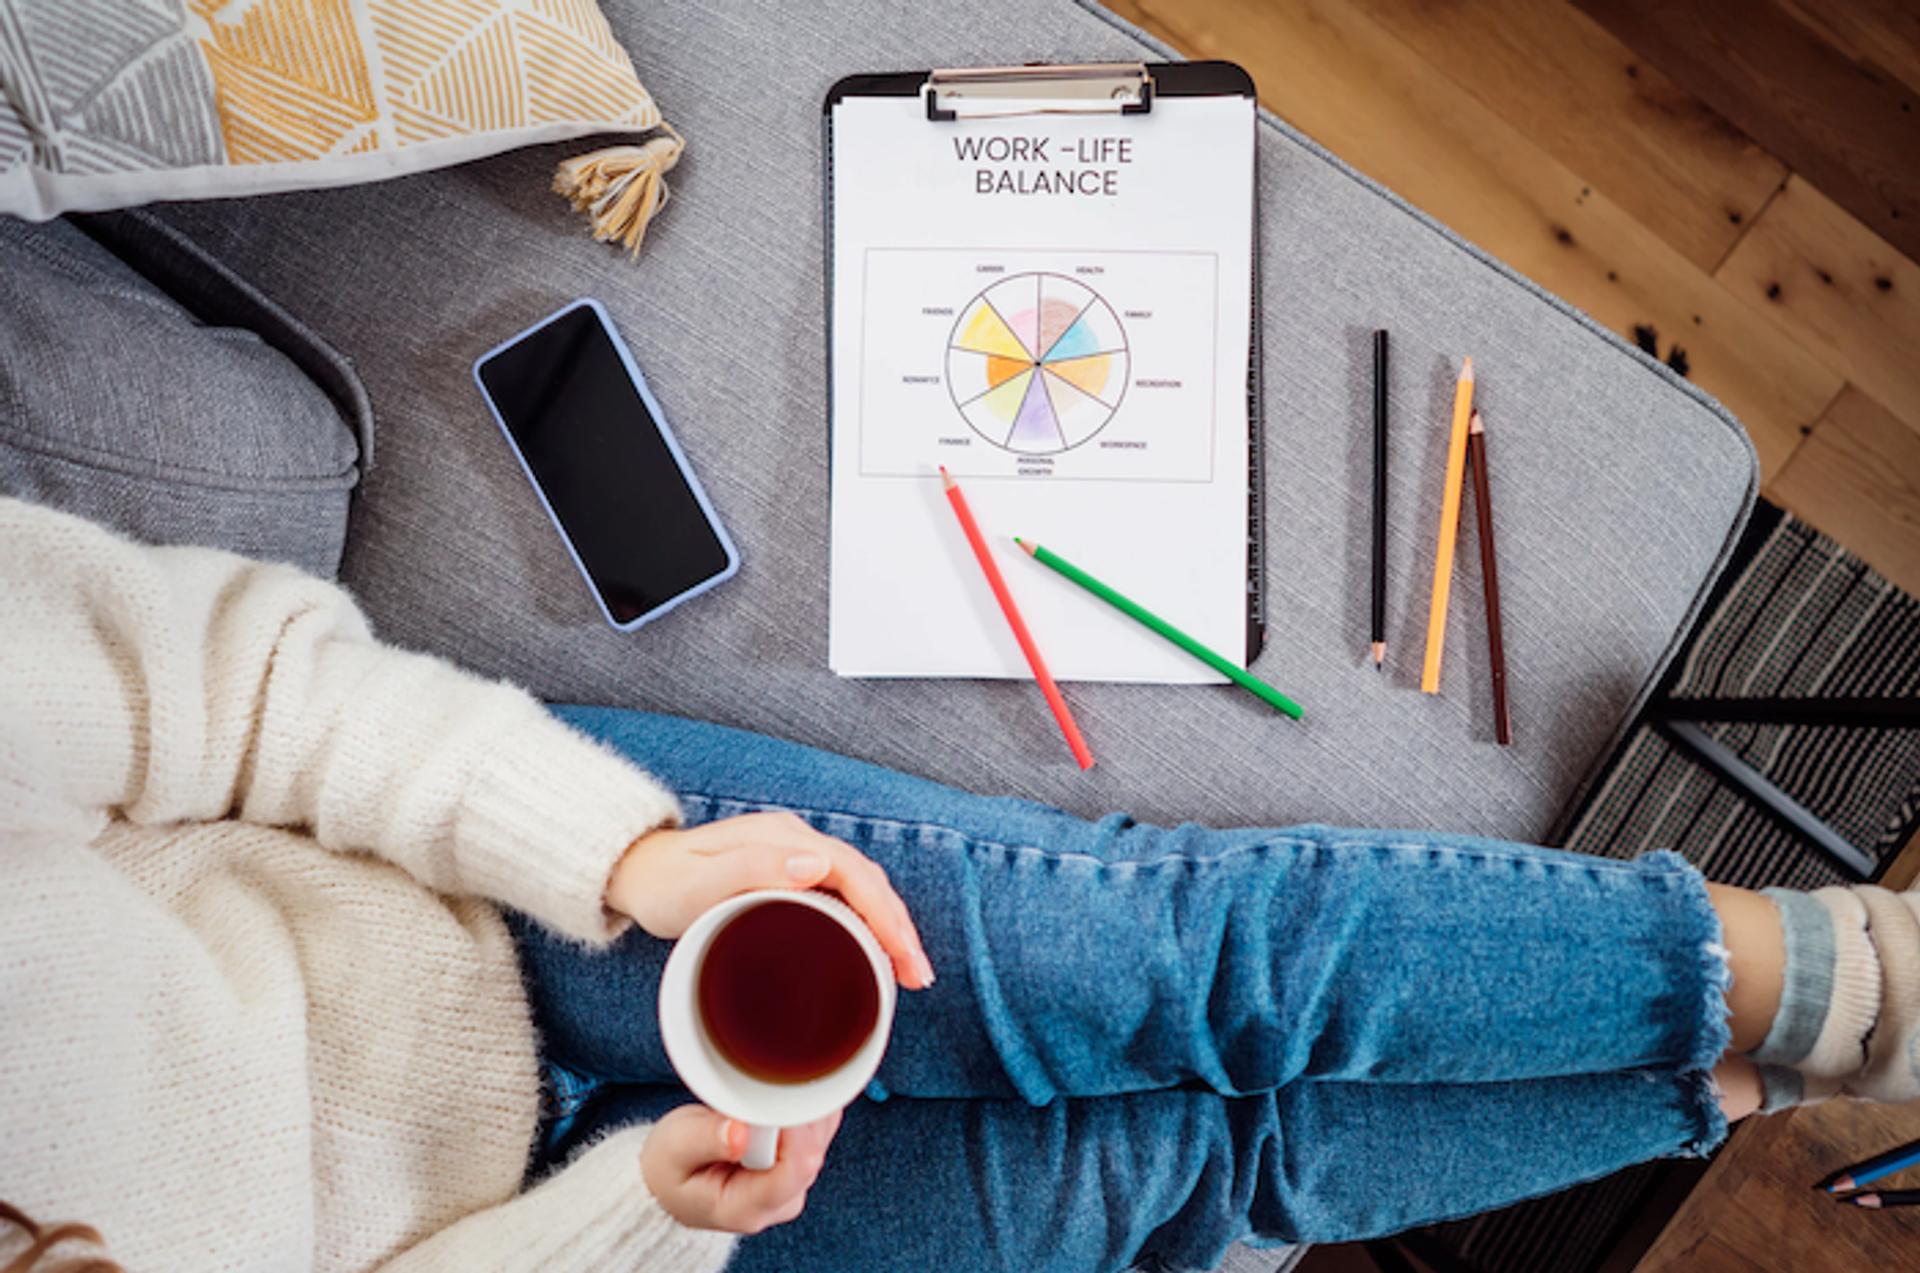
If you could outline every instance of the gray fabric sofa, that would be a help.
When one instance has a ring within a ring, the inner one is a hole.
[[[0,488],[91,514],[154,540],[221,544],[339,574],[384,637],[526,685],[548,699],[633,705],[768,732],[981,791],[1016,794],[1095,816],[1118,808],[1150,821],[1415,825],[1551,843],[1667,664],[1736,541],[1758,488],[1754,451],[1735,420],[1691,385],[1268,117],[1257,142],[1265,429],[1267,648],[1253,669],[1306,706],[1295,723],[1234,688],[1071,684],[1065,689],[1100,764],[1082,774],[1031,683],[840,680],[826,669],[826,399],[820,102],[842,74],[934,66],[1160,58],[1169,52],[1090,3],[1073,0],[847,0],[824,6],[606,0],[611,25],[688,147],[638,261],[592,241],[547,183],[555,161],[581,145],[535,149],[381,185],[105,214],[40,226],[0,223]],[[472,385],[475,356],[581,295],[601,300],[623,332],[744,558],[739,577],[632,635],[604,624]],[[1495,744],[1476,566],[1462,554],[1443,695],[1417,688],[1453,380],[1463,354],[1480,370],[1478,401],[1498,436],[1495,475],[1515,745]],[[1377,674],[1368,651],[1370,331],[1384,326],[1394,338],[1388,664]],[[1227,1268],[1284,1268],[1285,1253],[1234,1251]]]

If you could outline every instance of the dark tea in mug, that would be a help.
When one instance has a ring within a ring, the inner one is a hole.
[[[698,979],[698,1005],[709,1038],[736,1069],[765,1082],[789,1084],[808,1082],[841,1067],[858,1052],[877,1025],[881,1001],[874,966],[857,939],[829,916],[809,906],[775,900],[756,905],[737,915],[714,937],[706,953]]]

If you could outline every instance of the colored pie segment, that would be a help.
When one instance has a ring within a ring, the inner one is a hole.
[[[979,294],[961,314],[948,348],[948,380],[958,409],[975,433],[997,447],[1022,454],[1055,454],[1082,445],[1103,429],[1117,411],[1126,386],[1130,358],[1124,331],[1112,307],[1094,291],[1074,279],[1049,272],[1010,276]]]

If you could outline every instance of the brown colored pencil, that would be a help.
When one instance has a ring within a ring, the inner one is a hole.
[[[1495,545],[1488,474],[1487,442],[1481,413],[1475,408],[1470,417],[1467,462],[1473,481],[1487,616],[1489,647],[1497,741],[1504,746],[1512,742],[1507,689],[1507,677],[1498,586]]]

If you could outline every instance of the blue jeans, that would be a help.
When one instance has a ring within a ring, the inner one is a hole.
[[[847,759],[720,727],[611,709],[559,708],[558,715],[622,751],[679,793],[691,822],[783,807],[880,862],[911,909],[939,979],[930,991],[902,993],[890,1049],[867,1099],[850,1108],[802,1219],[743,1241],[732,1267],[747,1270],[1095,1270],[1153,1258],[1172,1268],[1212,1268],[1230,1242],[1351,1241],[1498,1207],[1660,1156],[1703,1153],[1726,1134],[1707,1074],[1727,1043],[1720,929],[1698,874],[1670,853],[1626,862],[1471,838],[1407,832],[1162,829],[1116,816],[1092,823],[1023,801],[971,795]],[[685,1103],[659,1039],[654,996],[669,944],[635,930],[607,951],[591,952],[514,919],[545,1055],[570,1103],[535,1152],[540,1171],[603,1131]]]

